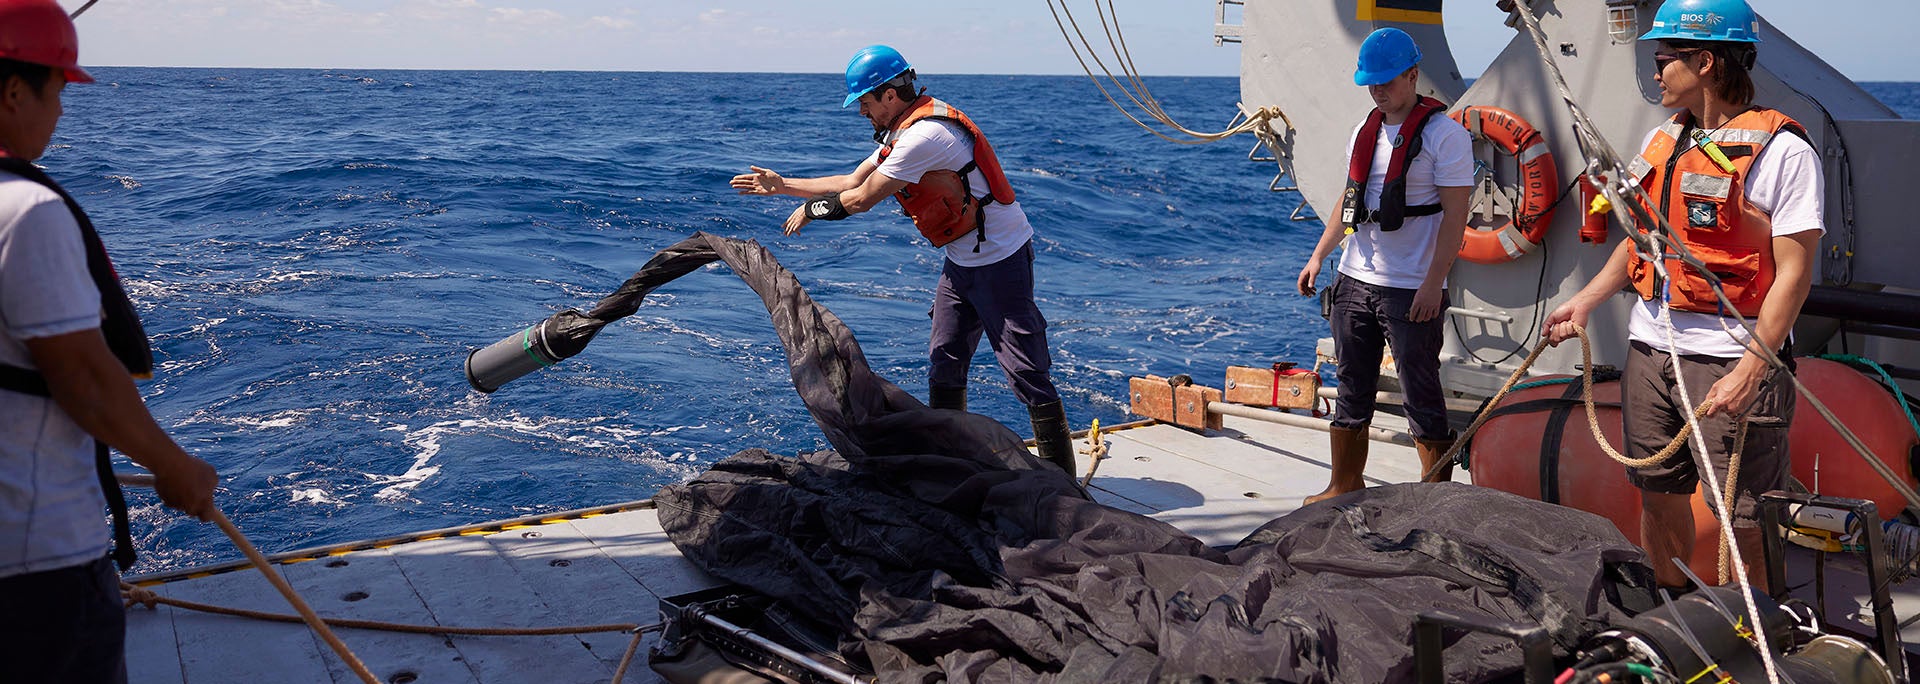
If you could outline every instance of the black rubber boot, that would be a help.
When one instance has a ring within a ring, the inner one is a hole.
[[[963,385],[959,386],[936,386],[929,387],[929,398],[928,405],[932,408],[965,411],[967,404],[967,387]]]
[[[1033,426],[1037,450],[1041,458],[1058,466],[1077,482],[1079,475],[1062,402],[1056,401],[1028,407]]]

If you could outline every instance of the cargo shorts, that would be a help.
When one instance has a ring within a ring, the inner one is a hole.
[[[1796,400],[1788,374],[1773,370],[1763,382],[1756,398],[1743,416],[1719,414],[1703,419],[1701,425],[1709,453],[1706,460],[1723,490],[1705,497],[1715,515],[1719,514],[1732,453],[1744,422],[1745,434],[1733,510],[1735,527],[1754,528],[1759,494],[1785,488],[1790,470],[1788,435]],[[1632,341],[1622,379],[1624,455],[1637,459],[1649,457],[1665,447],[1686,425],[1687,412],[1675,393],[1674,370],[1668,354],[1638,341]],[[1640,490],[1671,494],[1692,494],[1702,480],[1694,450],[1695,440],[1690,437],[1679,450],[1663,462],[1646,468],[1627,468],[1630,481]],[[1716,381],[1731,371],[1739,359],[1697,355],[1681,355],[1679,365],[1692,405],[1697,407]]]

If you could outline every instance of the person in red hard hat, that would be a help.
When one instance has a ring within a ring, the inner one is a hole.
[[[66,13],[53,0],[0,0],[0,673],[7,684],[125,682],[125,621],[115,565],[123,570],[134,561],[124,502],[108,461],[109,444],[152,472],[162,502],[205,520],[214,513],[213,492],[218,479],[213,467],[183,451],[153,420],[132,380],[151,373],[152,359],[143,330],[92,225],[71,195],[32,163],[45,152],[61,114],[64,85],[94,80],[79,64],[77,35]],[[114,552],[100,517],[104,507],[113,509]]]

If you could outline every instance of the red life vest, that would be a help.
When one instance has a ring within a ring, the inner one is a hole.
[[[1644,153],[1632,163],[1631,172],[1637,174],[1654,205],[1650,213],[1661,215],[1687,248],[1716,278],[1735,309],[1744,316],[1756,317],[1775,276],[1770,227],[1742,220],[1748,204],[1745,194],[1748,172],[1762,149],[1782,130],[1806,137],[1801,125],[1780,112],[1754,106],[1707,135],[1734,166],[1729,173],[1695,144],[1683,148],[1680,142],[1694,136],[1696,129],[1690,113],[1681,111],[1656,131]],[[1644,300],[1653,300],[1664,292],[1670,309],[1726,315],[1708,279],[1673,253],[1662,254],[1671,281],[1663,284],[1652,265],[1636,249],[1628,267],[1632,285]],[[1636,226],[1645,233],[1650,227]]]
[[[1404,218],[1437,214],[1442,210],[1439,204],[1407,206],[1405,178],[1410,161],[1419,154],[1422,144],[1421,131],[1433,115],[1445,111],[1445,105],[1431,98],[1420,97],[1400,129],[1399,140],[1395,141],[1381,195],[1379,207],[1370,211],[1365,205],[1365,193],[1372,167],[1379,134],[1384,124],[1384,113],[1377,108],[1373,110],[1357,134],[1350,156],[1349,180],[1342,199],[1341,221],[1350,233],[1357,225],[1376,221],[1384,232],[1397,230],[1404,224]]]
[[[1003,204],[1013,204],[1015,194],[986,138],[975,124],[961,111],[939,100],[922,95],[885,135],[878,159],[884,161],[901,134],[914,123],[929,119],[953,121],[963,127],[973,138],[973,161],[956,170],[934,170],[926,172],[918,182],[909,184],[894,194],[922,234],[936,247],[944,247],[969,231],[976,231],[980,241],[984,241],[985,222],[983,200],[988,199]],[[988,195],[975,197],[966,176],[977,168],[988,183]]]

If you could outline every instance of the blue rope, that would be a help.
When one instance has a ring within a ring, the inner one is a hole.
[[[1920,421],[1917,421],[1903,394],[1890,375],[1881,365],[1872,360],[1862,356],[1851,354],[1824,354],[1813,357],[1828,360],[1855,365],[1863,365],[1872,369],[1878,374],[1886,388],[1895,395],[1896,402],[1900,405],[1916,435],[1920,437]]]

